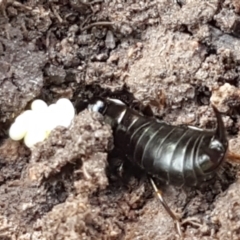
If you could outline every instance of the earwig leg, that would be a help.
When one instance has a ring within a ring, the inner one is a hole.
[[[163,197],[163,196],[162,192],[158,189],[153,179],[151,177],[149,178],[155,192],[161,203],[167,212],[173,220],[175,224],[175,226],[179,235],[182,236],[182,234],[181,225],[179,220],[177,216],[175,215],[167,204]]]

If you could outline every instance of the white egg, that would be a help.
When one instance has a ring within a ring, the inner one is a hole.
[[[58,123],[60,126],[69,127],[75,115],[75,111],[74,107],[72,103],[69,99],[63,98],[61,99],[59,99],[56,104],[58,109]]]
[[[33,111],[33,115],[31,117],[31,121],[28,126],[26,136],[25,134],[24,141],[25,145],[30,148],[36,144],[45,140],[47,136],[47,131],[46,127],[47,119],[47,110],[45,109],[44,109],[37,111]]]
[[[53,110],[54,110],[58,107],[57,106],[56,104],[50,104],[48,107],[48,111]]]
[[[55,103],[58,105],[66,106],[67,105],[72,105],[71,101],[69,99],[65,98],[61,98]]]
[[[12,140],[18,141],[22,139],[23,139],[27,132],[27,128],[25,123],[18,121],[20,122],[16,122],[12,124],[9,130],[9,135]]]
[[[67,98],[63,98],[58,100],[56,104],[52,104],[49,106],[43,101],[38,99],[32,102],[31,107],[32,110],[28,110],[24,112],[16,118],[15,123],[11,127],[9,133],[10,137],[14,140],[19,140],[24,138],[24,143],[30,148],[36,144],[36,143],[44,141],[48,136],[53,129],[59,126],[69,127],[75,115],[75,110],[73,105],[70,100],[66,99]]]
[[[65,116],[61,114],[58,115],[60,116],[56,119],[57,121],[57,126],[62,126],[68,128],[70,125],[72,121],[72,119],[67,115],[65,115]]]
[[[47,111],[46,110],[44,111],[33,111],[34,113],[31,117],[31,122],[28,123],[28,126],[27,131],[31,131],[37,128],[41,129],[46,131],[47,115]]]
[[[15,122],[27,122],[31,121],[31,119],[33,115],[33,111],[31,110],[27,110],[25,111],[18,116],[15,120]]]
[[[69,118],[73,119],[74,115],[75,115],[75,111],[74,107],[72,103],[69,99],[63,98],[61,99],[59,99],[56,104],[57,104],[58,108],[62,110],[59,112],[62,112],[64,116],[65,115],[67,115],[65,114],[69,115]]]
[[[38,111],[41,110],[39,111],[46,109],[48,107],[46,103],[47,102],[42,101],[44,100],[37,99],[33,101],[31,105],[31,109],[34,111]]]
[[[45,115],[46,119],[45,123],[46,125],[46,130],[49,132],[53,130],[55,127],[56,129],[57,124],[58,114],[58,109],[56,104],[50,104],[46,112],[46,117]]]
[[[46,128],[45,126],[46,131],[50,133],[51,131],[57,127],[57,122],[55,118],[49,118],[46,122]]]
[[[40,128],[36,126],[36,128],[33,128],[29,131],[28,131],[24,138],[24,142],[26,146],[30,148],[34,146],[37,143],[44,141],[46,137],[46,131],[44,131],[40,126]]]
[[[25,136],[27,132],[29,127],[33,121],[34,116],[34,112],[32,110],[29,110],[25,111],[16,118],[14,123],[12,125],[9,130],[9,134],[10,138],[17,141],[17,140],[21,140]]]

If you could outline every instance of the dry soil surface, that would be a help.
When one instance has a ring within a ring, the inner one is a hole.
[[[171,124],[188,124],[203,128],[214,128],[215,119],[211,106],[211,101],[222,111],[231,151],[240,155],[239,117],[240,111],[240,0],[146,0],[142,1],[126,0],[55,0],[51,1],[31,0],[20,1],[2,0],[0,6],[0,239],[4,240],[17,239],[22,240],[99,239],[154,240],[178,239],[173,222],[154,195],[151,186],[144,174],[125,161],[123,171],[119,176],[116,162],[121,161],[108,155],[113,144],[111,128],[104,123],[101,116],[84,110],[77,115],[69,129],[59,128],[53,131],[47,141],[36,145],[32,150],[27,149],[22,142],[15,142],[9,139],[7,133],[9,127],[16,116],[29,106],[32,100],[40,98],[50,104],[62,97],[67,97],[73,101],[105,92],[105,95],[116,96],[130,102],[127,95],[119,94],[125,88],[139,103],[150,106],[155,114]],[[170,207],[182,218],[184,239],[234,239],[240,239],[240,195],[239,162],[227,162],[213,181],[191,189],[183,188],[179,189],[159,183]]]

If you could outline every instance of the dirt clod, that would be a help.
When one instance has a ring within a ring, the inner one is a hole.
[[[142,110],[148,105],[159,118],[173,125],[189,124],[206,129],[214,129],[216,120],[210,104],[214,104],[222,113],[231,152],[239,155],[240,103],[239,95],[240,49],[239,31],[240,21],[240,0],[200,0],[171,1],[167,0],[125,1],[82,0],[48,1],[5,1],[0,2],[0,239],[32,240],[85,239],[144,239],[178,239],[172,219],[168,216],[155,196],[145,174],[128,161],[109,152],[113,147],[113,140],[110,127],[104,123],[102,117],[86,110],[78,113],[69,129],[61,128],[55,129],[46,141],[38,144],[31,150],[26,148],[22,142],[14,142],[8,138],[8,129],[15,117],[28,107],[33,99],[40,98],[50,104],[62,97],[66,97],[73,101],[99,95],[118,98]],[[170,207],[182,219],[184,239],[239,239],[239,162],[223,164],[216,178],[193,189],[182,188],[178,189],[163,183],[158,183]]]

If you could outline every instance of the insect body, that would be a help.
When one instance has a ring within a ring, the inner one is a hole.
[[[162,121],[157,120],[156,118],[144,116],[130,108],[126,107],[122,102],[109,99],[99,99],[95,99],[88,107],[94,111],[100,112],[104,117],[106,122],[110,124],[113,130],[115,147],[121,149],[129,159],[136,163],[142,168],[150,174],[164,181],[177,186],[185,185],[189,186],[193,186],[214,176],[217,170],[224,160],[228,146],[228,142],[226,138],[224,125],[220,114],[217,109],[213,107],[217,120],[217,128],[214,130],[204,130],[189,126],[172,126]]]
[[[228,142],[225,133],[224,125],[220,114],[217,109],[213,106],[217,121],[217,126],[215,130],[204,130],[190,126],[172,126],[153,117],[147,117],[128,107],[120,101],[111,99],[101,98],[96,98],[82,105],[87,105],[90,110],[101,113],[104,116],[105,122],[111,125],[113,131],[115,147],[121,150],[132,161],[136,163],[150,175],[158,178],[170,184],[177,186],[194,186],[213,177],[223,162],[228,148]],[[179,235],[181,236],[182,234],[180,221],[171,210],[165,201],[162,193],[157,187],[151,176],[150,181],[156,194],[164,207],[175,223]],[[81,103],[76,110],[81,107]]]

